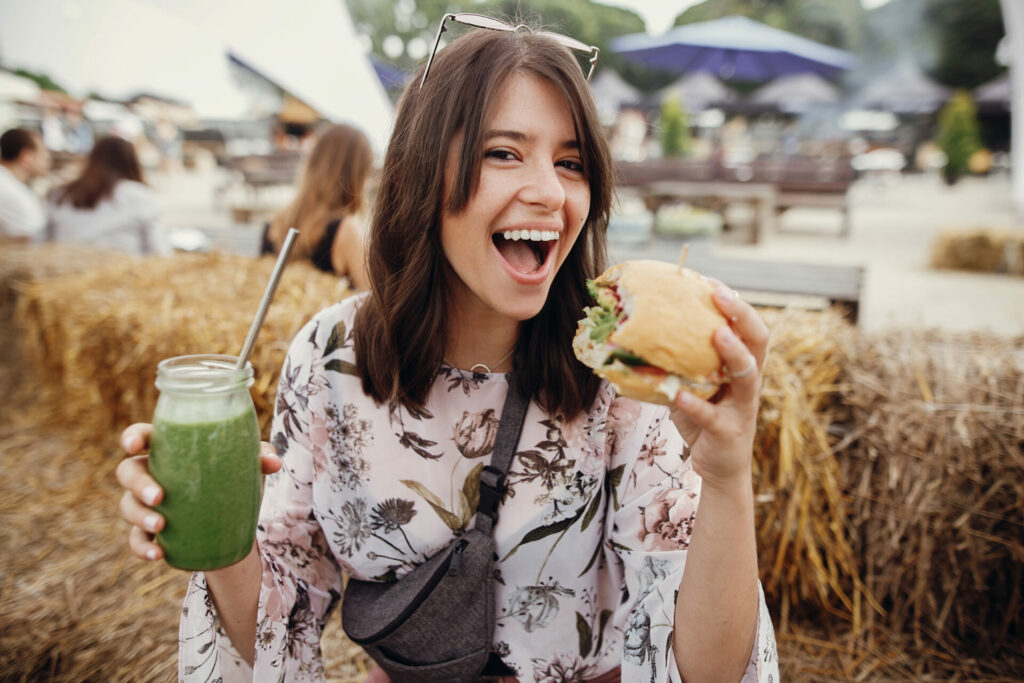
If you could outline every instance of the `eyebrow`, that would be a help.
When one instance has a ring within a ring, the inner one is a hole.
[[[486,141],[498,137],[504,137],[512,139],[518,142],[534,142],[535,136],[526,134],[520,131],[512,130],[494,129],[486,132],[482,138]],[[573,149],[580,149],[579,141],[574,138],[566,140],[561,143],[561,147]]]

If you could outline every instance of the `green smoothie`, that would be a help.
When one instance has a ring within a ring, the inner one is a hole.
[[[202,570],[226,566],[244,558],[252,548],[260,500],[260,440],[257,420],[246,390],[243,397],[216,396],[196,401],[165,402],[163,395],[154,416],[149,471],[164,489],[164,499],[156,508],[166,519],[165,529],[156,536],[168,563],[181,569]]]

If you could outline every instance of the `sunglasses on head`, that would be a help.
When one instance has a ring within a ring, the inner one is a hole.
[[[570,49],[589,55],[589,69],[586,74],[586,80],[589,81],[594,71],[599,55],[599,48],[561,34],[545,31],[534,31],[524,24],[514,25],[483,15],[472,13],[448,13],[443,16],[436,36],[434,45],[427,62],[420,85],[421,88],[426,80],[434,57],[437,51],[441,36],[447,29],[446,22],[450,21],[479,28],[494,30],[514,32],[524,30],[550,38]]]

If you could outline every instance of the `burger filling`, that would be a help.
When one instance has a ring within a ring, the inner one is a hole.
[[[688,388],[695,389],[706,387],[710,384],[721,384],[723,377],[711,377],[708,382],[695,381],[666,371],[648,362],[640,356],[609,341],[610,334],[629,317],[623,298],[615,285],[603,286],[588,280],[586,285],[597,305],[584,308],[586,317],[579,321],[580,331],[574,339],[574,347],[577,357],[589,367],[596,369],[607,367],[619,371],[627,371],[662,378],[656,389],[672,401],[680,389]]]

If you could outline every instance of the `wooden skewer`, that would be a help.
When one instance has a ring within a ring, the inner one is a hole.
[[[679,260],[678,267],[680,273],[682,273],[687,255],[689,247],[689,243],[683,244],[683,246]]]

